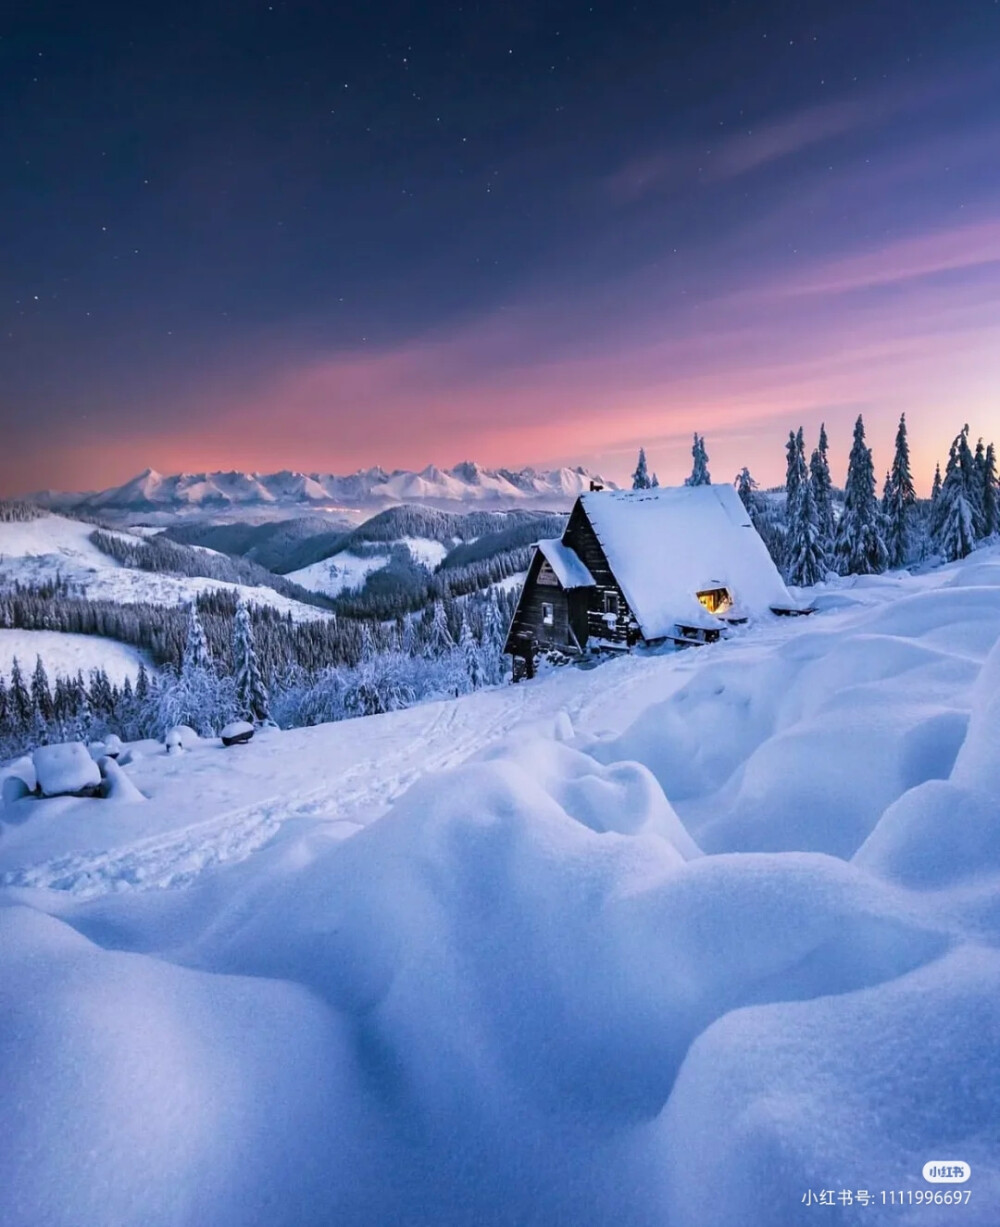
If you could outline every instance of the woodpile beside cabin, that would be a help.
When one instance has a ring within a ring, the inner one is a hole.
[[[535,653],[554,648],[571,655],[602,647],[626,649],[638,643],[652,645],[671,641],[684,645],[714,641],[730,625],[765,613],[790,614],[808,612],[793,600],[735,490],[729,486],[704,485],[627,491],[594,491],[579,496],[561,538],[537,542],[504,648],[531,677]]]

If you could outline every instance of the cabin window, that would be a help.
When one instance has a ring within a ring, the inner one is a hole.
[[[550,603],[542,603],[542,620],[544,626],[554,626],[554,605]]]
[[[716,614],[728,610],[732,605],[732,600],[727,588],[721,587],[702,591],[696,594],[699,601],[709,612]]]
[[[619,600],[618,593],[613,591],[605,591],[603,594],[603,612],[618,615],[619,611]]]

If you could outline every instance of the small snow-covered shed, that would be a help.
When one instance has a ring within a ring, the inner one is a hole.
[[[575,654],[596,641],[622,647],[673,640],[686,643],[715,640],[728,624],[764,614],[805,612],[793,600],[735,490],[726,484],[625,491],[593,491],[579,496],[561,539],[538,541],[506,642],[506,652],[527,658],[538,648],[553,647]]]

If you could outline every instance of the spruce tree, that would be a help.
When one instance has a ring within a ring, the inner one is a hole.
[[[745,508],[752,516],[756,506],[755,493],[758,484],[752,477],[748,467],[744,466],[736,478],[734,483],[738,494]]]
[[[813,451],[810,459],[809,474],[813,490],[821,541],[828,556],[832,551],[835,532],[835,523],[833,511],[832,484],[828,459],[828,441],[825,429],[825,424],[821,424],[818,445]]]
[[[791,511],[802,477],[799,461],[800,454],[798,438],[795,431],[790,430],[786,447],[786,513],[790,515]]]
[[[821,581],[826,575],[826,553],[820,530],[818,514],[811,481],[808,476],[799,485],[794,502],[794,517],[790,524],[787,542],[787,574],[790,583],[799,586],[810,586]]]
[[[875,480],[871,450],[866,446],[863,420],[860,414],[855,425],[845,490],[844,510],[837,528],[834,549],[835,561],[840,574],[870,574],[884,571],[889,558],[882,532],[881,516],[875,489]]]
[[[16,736],[23,737],[31,731],[33,711],[31,697],[22,674],[18,659],[15,655],[12,662],[8,695],[11,711],[11,722]]]
[[[425,644],[424,655],[431,659],[443,655],[454,647],[455,643],[448,626],[448,620],[443,602],[439,600],[434,602],[432,617]]]
[[[930,500],[932,508],[936,503],[942,487],[942,478],[939,462],[936,466],[932,486]]]
[[[465,670],[469,680],[469,687],[474,690],[481,688],[486,682],[486,672],[480,648],[472,632],[467,619],[463,617],[459,637],[459,647],[462,653]]]
[[[984,503],[986,480],[985,472],[986,468],[984,443],[981,436],[977,441],[973,459],[973,465],[975,496],[975,505],[978,517],[981,535],[986,535],[982,530],[983,525]]]
[[[709,458],[705,446],[704,437],[695,433],[692,449],[693,464],[691,476],[685,480],[685,485],[690,486],[711,485],[711,479],[708,464]]]
[[[197,670],[208,671],[211,667],[211,656],[206,636],[198,612],[196,604],[192,602],[189,607],[187,635],[181,663],[181,674],[188,674]]]
[[[967,426],[951,444],[945,476],[933,508],[931,538],[931,545],[946,563],[966,557],[974,548],[977,537],[976,512],[970,496],[971,453],[967,440]]]
[[[981,509],[979,485],[974,454],[969,444],[969,428],[966,423],[956,440],[956,458],[964,494],[972,512],[973,522],[973,530],[977,538],[981,535]]]
[[[95,717],[99,720],[105,721],[114,715],[113,692],[109,677],[104,669],[91,669],[88,694],[90,707]]]
[[[36,717],[43,725],[49,725],[54,721],[55,713],[55,707],[47,673],[42,658],[38,654],[31,682],[31,699]]]
[[[650,483],[650,488],[659,488],[660,485],[657,474],[654,472],[652,475]]]
[[[632,489],[637,490],[648,489],[651,485],[644,448],[640,448],[636,468],[632,476]]]
[[[233,657],[234,663],[236,706],[238,715],[251,722],[260,724],[269,719],[269,698],[257,657],[252,623],[248,606],[241,600],[237,607],[234,623]]]
[[[916,495],[912,479],[905,414],[900,419],[895,441],[895,451],[891,470],[887,476],[883,504],[886,544],[890,567],[903,567],[911,554],[913,530],[912,523]]]
[[[786,533],[784,556],[784,568],[787,574],[791,572],[793,552],[798,549],[800,512],[799,504],[805,487],[808,483],[809,477],[805,461],[803,429],[800,427],[797,432],[789,432],[789,439],[786,448],[787,457],[786,468],[786,500],[785,511]]]
[[[1000,529],[1000,499],[998,499],[998,480],[994,444],[991,442],[986,449],[984,460],[982,500],[983,535],[989,537],[995,535]]]

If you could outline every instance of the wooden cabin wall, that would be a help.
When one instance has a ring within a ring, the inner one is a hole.
[[[541,553],[536,551],[529,569],[508,635],[505,651],[510,652],[517,648],[517,636],[523,633],[530,634],[540,647],[552,646],[562,648],[576,648],[569,633],[570,617],[568,594],[560,585],[538,583],[538,577],[544,563]],[[553,626],[544,626],[542,605],[546,603],[553,605]]]
[[[587,610],[586,619],[587,637],[595,636],[624,643],[628,640],[627,626],[632,616],[624,594],[613,573],[599,539],[581,504],[578,500],[573,509],[563,537],[564,543],[572,547],[582,559],[596,582],[596,588],[583,589]],[[619,612],[616,629],[612,632],[602,618],[605,592],[613,592],[618,596]],[[582,646],[585,641],[573,624]]]

